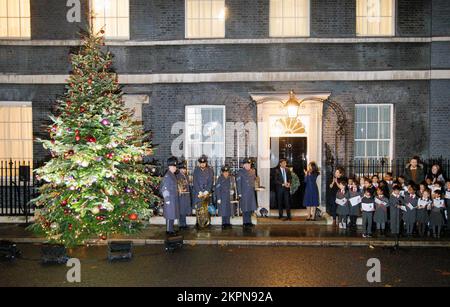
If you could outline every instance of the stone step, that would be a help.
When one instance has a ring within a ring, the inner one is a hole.
[[[162,216],[155,216],[150,218],[149,223],[151,225],[165,225],[166,223],[166,219]],[[240,217],[231,217],[230,221],[232,225],[242,225],[243,221],[242,216],[238,216]],[[216,216],[212,216],[211,219],[211,225],[222,225],[222,221],[221,217]],[[187,225],[191,226],[195,226],[196,224],[196,217],[194,216],[188,216],[186,219]],[[257,218],[254,215],[252,218],[252,222],[253,224],[257,224],[258,222]],[[175,225],[178,225],[178,221],[176,219],[175,221]]]

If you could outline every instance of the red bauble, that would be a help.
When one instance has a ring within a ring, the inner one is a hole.
[[[92,136],[88,136],[90,137],[87,137],[87,141],[91,143],[95,143],[96,142],[96,138]]]
[[[100,221],[104,219],[103,218],[102,216],[96,216],[96,220]]]
[[[138,219],[138,215],[135,213],[133,213],[129,215],[130,220],[137,220]]]
[[[63,200],[61,203],[61,207],[62,205],[63,207],[67,205],[68,204],[67,200]]]
[[[113,158],[114,154],[112,153],[108,153],[107,155],[106,153],[106,158],[111,159]]]
[[[79,135],[77,135],[76,134],[75,139],[77,142],[81,140],[79,139],[81,139]]]
[[[77,135],[79,135],[79,130],[77,128],[75,131],[76,136]]]
[[[104,235],[101,235],[100,238],[101,240],[105,240],[108,238]]]
[[[64,212],[65,215],[71,214],[69,213],[71,212],[70,209],[65,209]]]
[[[84,107],[80,107],[80,109],[79,109],[81,113],[85,112],[85,108]]]
[[[69,224],[68,226],[68,230],[72,230],[72,224]]]
[[[88,84],[91,85],[92,83],[92,79],[88,79]]]

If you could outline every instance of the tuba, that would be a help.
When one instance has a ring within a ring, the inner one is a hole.
[[[208,193],[204,194],[203,193],[198,196],[201,200],[200,202],[196,204],[196,210],[197,224],[200,229],[201,229],[205,228],[209,226],[211,222],[211,218],[209,213],[208,208],[211,198],[211,194],[207,192]]]

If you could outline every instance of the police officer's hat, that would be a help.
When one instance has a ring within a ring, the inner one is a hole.
[[[208,161],[207,162],[207,157],[204,155],[202,155],[198,160],[199,163],[207,163]]]
[[[248,164],[246,163],[251,164],[253,163],[253,160],[250,158],[246,158],[242,160],[242,164]]]
[[[187,164],[185,160],[181,161],[178,163],[178,168],[181,169],[187,169]]]
[[[177,166],[178,164],[178,159],[174,156],[172,156],[168,158],[167,163],[168,166]]]
[[[230,167],[228,165],[224,165],[223,167],[222,165],[221,171],[224,172],[230,172]]]

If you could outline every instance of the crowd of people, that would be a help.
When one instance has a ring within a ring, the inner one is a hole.
[[[362,216],[363,232],[363,237],[371,237],[375,229],[381,237],[386,235],[388,229],[391,235],[397,235],[404,234],[410,237],[414,235],[423,236],[431,235],[440,239],[444,225],[450,230],[449,212],[450,204],[450,179],[445,179],[438,164],[433,165],[429,173],[425,174],[418,157],[413,157],[404,170],[403,174],[394,179],[391,173],[387,172],[382,178],[375,174],[370,177],[344,177],[344,168],[337,168],[330,186],[329,208],[333,219],[333,225],[343,230],[356,231],[356,222],[358,217]]]
[[[333,218],[333,225],[344,231],[356,232],[358,218],[362,216],[363,237],[370,238],[375,230],[381,237],[387,234],[412,236],[416,234],[420,236],[431,235],[439,239],[444,227],[450,230],[450,217],[448,213],[450,206],[450,179],[445,179],[438,164],[434,165],[427,175],[417,157],[413,157],[402,174],[395,179],[389,171],[381,177],[377,175],[356,177],[352,176],[346,177],[344,169],[340,167],[336,169],[327,195],[329,212]],[[167,159],[168,170],[164,176],[160,188],[164,201],[163,211],[165,215],[168,234],[175,234],[174,221],[178,219],[180,231],[187,228],[186,218],[205,197],[216,205],[218,215],[222,217],[222,228],[231,228],[230,218],[235,214],[232,198],[238,203],[243,216],[243,227],[253,227],[251,217],[257,206],[255,189],[256,173],[251,159],[243,159],[241,168],[235,176],[231,176],[231,169],[226,165],[222,166],[220,176],[215,180],[213,171],[208,165],[207,157],[203,156],[198,159],[198,163],[193,172],[192,183],[188,176],[186,163],[174,157]],[[280,159],[274,178],[275,189],[280,219],[291,220],[290,206],[290,194],[292,175],[285,159]],[[320,205],[319,190],[316,182],[320,172],[315,162],[310,162],[305,171],[305,190],[303,202],[307,209],[307,220],[316,220],[315,210]],[[287,217],[282,217],[285,209]]]

